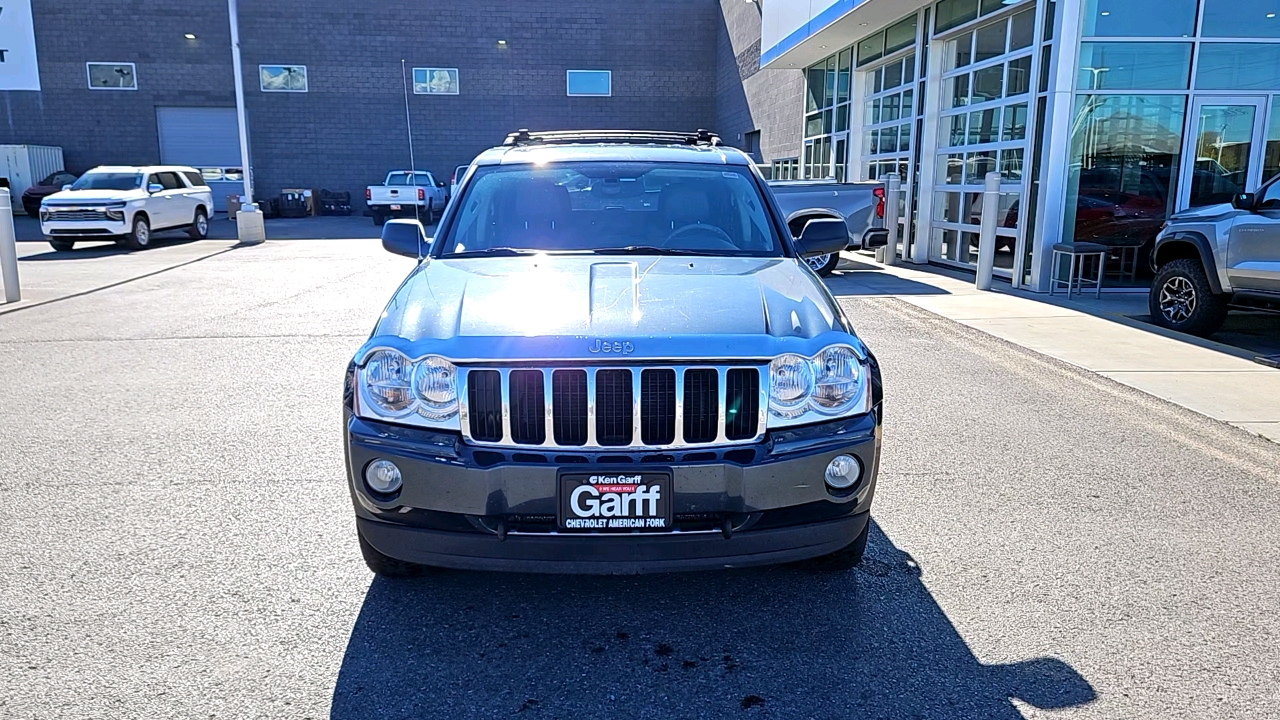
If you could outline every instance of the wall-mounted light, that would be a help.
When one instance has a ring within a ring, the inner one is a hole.
[[[499,39],[497,42],[498,47],[501,48],[505,49],[507,46],[507,41],[504,39]]]
[[[192,33],[184,33],[184,38],[188,40],[193,40],[198,39],[196,35]]]

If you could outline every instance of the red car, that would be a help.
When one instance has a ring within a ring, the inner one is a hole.
[[[41,201],[46,197],[62,190],[63,186],[72,184],[78,179],[78,175],[64,170],[61,170],[53,173],[36,184],[26,189],[22,195],[22,204],[27,215],[31,217],[38,217]]]

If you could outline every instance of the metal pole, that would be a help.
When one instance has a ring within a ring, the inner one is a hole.
[[[8,188],[0,188],[0,281],[3,286],[6,303],[17,303],[21,298],[20,293],[15,234],[10,191]]]
[[[980,227],[978,261],[975,285],[978,290],[990,290],[993,277],[996,238],[997,218],[999,206],[1001,173],[997,172],[989,172],[986,176]]]
[[[228,0],[228,8],[230,20],[230,29],[237,115],[242,167],[245,204],[253,204],[253,192],[250,168],[247,126],[244,98],[244,85],[238,29],[238,13],[237,0]]]
[[[888,243],[885,249],[883,262],[887,265],[897,265],[897,249],[900,237],[899,213],[901,198],[901,177],[895,173],[885,175],[881,178],[885,185],[886,191],[885,223],[888,230]]]

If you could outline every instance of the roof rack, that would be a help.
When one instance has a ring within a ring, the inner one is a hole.
[[[564,131],[548,132],[531,132],[527,129],[521,129],[508,135],[503,142],[503,146],[522,146],[544,144],[568,144],[613,143],[676,145],[695,146],[716,146],[721,144],[719,135],[702,128],[694,132],[601,130]]]

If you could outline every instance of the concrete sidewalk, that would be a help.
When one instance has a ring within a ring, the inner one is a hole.
[[[1100,298],[1053,296],[1018,291],[999,281],[992,292],[976,291],[971,275],[930,266],[884,266],[863,255],[846,254],[838,271],[827,282],[836,296],[891,296],[941,316],[1103,376],[1210,417],[1280,443],[1280,371],[1252,361],[1256,352],[1167,331],[1133,319],[1136,303],[1146,304],[1146,294],[1118,293]]]

